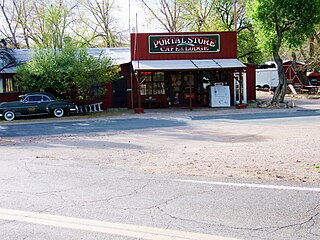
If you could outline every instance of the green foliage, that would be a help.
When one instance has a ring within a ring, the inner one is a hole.
[[[74,76],[73,83],[77,90],[79,95],[83,97],[83,99],[94,98],[99,97],[104,94],[104,84],[108,82],[116,80],[120,78],[119,74],[119,66],[114,65],[111,59],[104,57],[101,55],[97,58],[88,55],[87,51],[83,50],[78,50],[78,55],[75,62],[74,67]],[[96,90],[94,88],[95,86]]]
[[[278,67],[279,82],[272,100],[272,103],[277,102],[284,102],[287,86],[287,79],[283,67],[282,59],[279,54],[281,47],[288,46],[291,50],[300,47],[305,41],[309,37],[314,33],[315,25],[320,22],[320,11],[316,10],[320,7],[320,0],[311,0],[302,2],[301,0],[251,0],[247,6],[247,11],[248,15],[252,20],[258,43],[261,50],[272,55]]]
[[[257,42],[253,32],[252,31],[248,29],[244,29],[244,30],[239,33],[238,32],[238,37],[237,41],[238,45],[238,57],[242,62],[253,63],[258,64],[263,62],[263,56],[257,45]]]
[[[320,22],[320,12],[314,9],[320,8],[320,0],[310,0],[306,1],[296,0],[251,0],[247,6],[247,12],[252,21],[259,45],[262,50],[272,53],[279,42],[283,41],[283,43],[287,44],[289,48],[296,48],[302,45],[306,39],[314,30],[315,24]]]
[[[70,95],[70,91],[76,91],[79,99],[85,100],[97,97],[104,93],[104,85],[108,82],[116,80],[120,78],[119,73],[119,67],[115,65],[111,59],[107,57],[100,56],[96,58],[88,55],[87,51],[84,49],[76,49],[71,47],[67,47],[58,51],[42,49],[38,50],[31,61],[19,67],[17,71],[18,84],[24,92],[47,90],[53,91],[60,95]],[[97,91],[92,91],[93,86],[97,88]]]
[[[24,92],[45,90],[46,89],[54,89],[60,93],[64,93],[68,91],[69,84],[68,83],[72,74],[70,67],[70,63],[72,62],[72,56],[64,52],[56,52],[52,50],[47,50],[43,49],[41,50],[37,50],[33,59],[29,62],[20,66],[17,70],[18,84]]]

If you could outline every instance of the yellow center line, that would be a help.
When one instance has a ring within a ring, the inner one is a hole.
[[[109,234],[119,235],[148,240],[238,240],[238,239],[191,232],[179,231],[161,228],[156,228],[138,225],[117,223],[87,219],[68,217],[48,214],[16,210],[0,208],[0,219],[4,220],[24,222],[29,223],[57,227],[104,233]]]

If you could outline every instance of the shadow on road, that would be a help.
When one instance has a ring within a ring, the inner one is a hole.
[[[72,134],[83,134],[105,132],[117,131],[132,130],[140,130],[156,128],[177,127],[186,125],[186,123],[182,121],[173,120],[157,119],[137,119],[125,119],[103,120],[75,121],[53,122],[39,123],[12,123],[8,124],[0,125],[0,137],[14,137],[37,136],[53,135]]]

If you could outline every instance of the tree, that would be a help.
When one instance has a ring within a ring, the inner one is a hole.
[[[105,85],[108,82],[114,81],[120,78],[119,74],[120,70],[119,66],[115,65],[111,59],[107,57],[103,57],[101,53],[97,58],[93,56],[89,56],[87,52],[83,49],[78,51],[77,55],[73,70],[73,84],[84,105],[89,99],[95,99],[103,96],[106,90]]]
[[[302,2],[299,0],[252,0],[248,5],[248,13],[252,21],[257,39],[262,50],[271,53],[278,67],[279,83],[276,89],[272,102],[284,102],[287,85],[287,79],[284,70],[282,60],[279,53],[281,46],[286,45],[292,49],[300,47],[311,34],[314,33],[315,25],[320,22],[320,12],[313,10],[320,6],[320,0],[311,0]]]
[[[0,48],[0,73],[4,70],[13,67],[18,66],[19,63],[17,61],[13,53],[13,50],[6,48]]]
[[[142,4],[149,12],[154,19],[157,20],[164,29],[169,32],[178,32],[182,30],[186,27],[187,23],[183,20],[182,15],[184,8],[183,2],[182,4],[180,0],[156,0],[152,3],[149,1],[143,0],[139,0]]]
[[[184,6],[184,10],[182,13],[183,18],[186,22],[186,24],[191,31],[208,31],[210,30],[212,26],[211,26],[213,15],[213,13],[214,1],[208,0],[192,0],[188,1],[182,0],[180,2],[180,4]]]
[[[0,7],[3,18],[4,24],[1,29],[0,32],[3,38],[7,40],[12,48],[20,48],[19,40],[18,39],[18,35],[19,25],[17,20],[18,18],[18,14],[20,14],[16,11],[18,7],[18,5],[13,2],[2,0],[0,3]],[[6,27],[3,26],[5,25]]]
[[[17,71],[18,84],[24,92],[33,91],[48,91],[56,94],[65,96],[68,95],[71,99],[70,92],[75,92],[78,97],[85,103],[88,99],[93,99],[100,96],[97,95],[97,91],[94,90],[94,87],[98,87],[98,91],[100,94],[104,93],[106,83],[120,78],[119,73],[119,68],[109,57],[99,56],[90,56],[85,49],[78,49],[68,46],[60,50],[46,49],[40,49],[36,51],[32,60],[25,64],[20,66]]]
[[[90,43],[100,46],[111,47],[115,47],[121,45],[122,39],[124,38],[123,31],[119,31],[117,27],[117,20],[115,17],[114,11],[119,10],[119,9],[114,0],[87,0],[83,2],[83,7],[84,5],[86,11],[89,12],[92,17],[82,18],[82,22],[89,28],[92,35]]]
[[[249,20],[247,16],[246,9],[246,3],[250,0],[218,0],[213,3],[214,16],[211,21],[213,21],[211,25],[217,30],[234,31],[236,26],[238,45],[238,58],[244,62],[255,63],[260,63],[262,59],[262,55],[260,49],[258,49],[256,39],[253,32],[252,25]],[[236,14],[233,13],[236,8]]]
[[[3,36],[9,40],[11,45],[15,48],[25,47],[30,48],[32,43],[39,47],[60,47],[67,29],[71,22],[70,17],[74,6],[69,6],[62,0],[55,1],[53,2],[49,0],[15,0],[9,1],[3,0],[0,6],[2,12],[5,17],[6,26],[2,30]]]
[[[56,93],[60,95],[63,95],[69,91],[73,78],[73,65],[75,61],[76,54],[75,50],[63,50],[59,51],[51,49],[39,49],[35,50],[33,58],[28,62],[18,67],[17,72],[17,83],[20,88],[22,92],[47,91]]]
[[[73,4],[71,0],[67,2],[63,0],[54,1],[54,2],[42,0],[34,0],[33,13],[35,17],[30,18],[29,22],[25,22],[24,28],[27,28],[28,37],[35,43],[36,47],[45,48],[52,48],[56,49],[63,48],[64,38],[69,36],[70,33],[67,32],[74,20],[72,17],[74,8],[76,7],[77,3]]]
[[[301,68],[301,71],[312,69],[314,71],[320,71],[320,24],[318,24],[315,29],[314,33],[311,36],[300,50],[301,57],[306,64],[298,68],[299,71]]]

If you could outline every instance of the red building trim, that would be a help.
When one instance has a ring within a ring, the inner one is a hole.
[[[192,33],[188,32],[170,33],[131,33],[131,60],[172,60],[195,59],[218,59],[233,58],[237,58],[237,43],[236,32],[232,31],[227,32],[210,32]],[[220,36],[220,51],[216,52],[209,52],[177,53],[164,53],[155,54],[149,52],[149,37],[156,35],[171,36],[173,35],[178,36],[182,36],[193,35],[197,35],[214,34]]]

